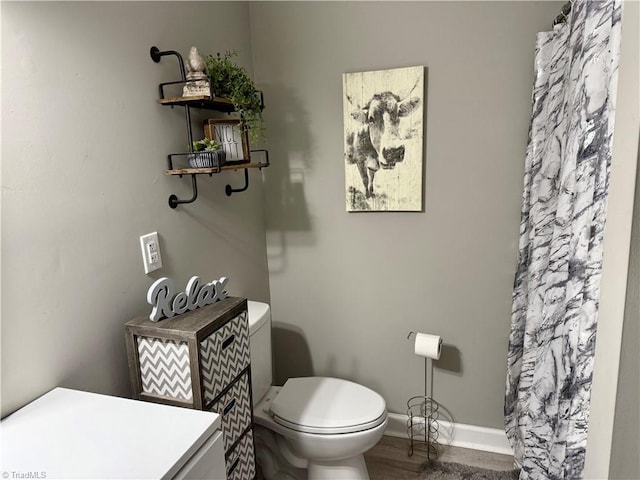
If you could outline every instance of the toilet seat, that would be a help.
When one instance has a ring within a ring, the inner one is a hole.
[[[274,421],[287,428],[304,433],[323,434],[353,433],[371,429],[385,422],[387,415],[385,401],[380,395],[366,387],[346,380],[324,377],[289,378],[271,404],[270,412]]]

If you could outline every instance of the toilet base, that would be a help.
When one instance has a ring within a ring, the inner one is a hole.
[[[369,476],[363,455],[357,455],[357,456],[338,461],[332,461],[330,464],[326,463],[309,461],[308,472],[308,480],[369,480]]]
[[[283,452],[282,445],[278,435],[261,425],[254,425],[254,432],[255,444],[257,461],[263,473],[264,478],[268,480],[369,480],[369,476],[364,459],[362,454],[345,459],[328,462],[313,461],[307,460],[306,468],[299,468],[303,465],[295,466],[291,463],[292,458]]]
[[[308,474],[305,464],[303,469],[291,464],[291,458],[287,459],[281,449],[281,442],[278,441],[278,437],[275,433],[260,425],[254,425],[254,435],[256,455],[257,462],[262,472],[263,476],[267,480],[308,480]]]

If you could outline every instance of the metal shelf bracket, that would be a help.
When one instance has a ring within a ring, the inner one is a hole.
[[[227,196],[231,196],[233,193],[237,193],[245,191],[248,189],[249,184],[248,169],[244,168],[244,185],[243,187],[238,189],[234,189],[231,185],[227,184],[225,188],[225,192]]]
[[[180,200],[177,196],[173,194],[169,197],[168,201],[170,208],[174,209],[180,204],[187,204],[192,203],[196,200],[198,195],[196,175],[192,173],[192,183],[193,195],[191,199],[187,200]]]
[[[248,169],[246,167],[244,170],[244,178],[245,182],[243,187],[238,189],[234,189],[231,185],[227,184],[225,188],[225,192],[227,196],[231,196],[234,193],[238,193],[243,192],[247,190],[249,185]],[[250,151],[253,153],[263,152],[265,156],[265,161],[263,165],[258,168],[261,170],[265,167],[267,167],[270,165],[269,158],[269,154],[268,150],[264,149],[255,149]]]

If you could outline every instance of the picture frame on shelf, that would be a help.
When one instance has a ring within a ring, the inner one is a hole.
[[[251,160],[248,133],[248,129],[242,126],[240,119],[209,119],[205,121],[204,129],[205,137],[217,141],[226,154],[226,165],[249,163]]]

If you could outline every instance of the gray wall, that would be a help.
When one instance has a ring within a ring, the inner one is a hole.
[[[193,2],[2,3],[2,417],[57,385],[117,395],[130,394],[122,325],[132,317],[150,310],[144,299],[152,280],[169,275],[181,288],[192,274],[208,280],[228,275],[230,293],[269,301],[264,227],[263,191],[259,172],[252,172],[250,190],[227,199],[223,190],[227,182],[242,185],[242,174],[229,173],[199,179],[200,196],[196,203],[171,211],[166,200],[172,192],[183,198],[191,196],[190,180],[164,176],[167,153],[184,151],[187,143],[182,109],[173,110],[156,104],[158,82],[180,79],[176,60],[170,56],[157,65],[148,56],[150,46],[187,52],[195,44],[203,54],[238,48],[242,65],[252,68],[248,5],[244,3]],[[147,277],[143,271],[138,236],[158,230],[165,268]]]
[[[610,465],[610,479],[620,479],[637,480],[640,476],[640,458],[637,454],[640,450],[640,378],[637,367],[640,363],[640,169],[637,169],[633,227],[632,231],[626,301],[617,396],[611,460]]]
[[[360,382],[380,392],[393,412],[406,413],[406,399],[423,391],[423,363],[405,339],[410,330],[439,334],[445,338],[445,348],[434,377],[434,394],[457,422],[499,428],[503,426],[502,412],[512,288],[518,237],[524,155],[528,132],[535,32],[549,28],[562,2],[461,2],[285,3],[250,3],[255,76],[265,92],[269,143],[274,162],[265,175],[267,206],[267,242],[278,382],[298,374],[335,375]],[[418,65],[427,66],[425,211],[421,213],[372,213],[350,214],[345,213],[341,74],[346,73]]]
[[[143,298],[151,281],[169,275],[181,286],[194,273],[206,279],[228,274],[232,293],[268,302],[271,281],[278,380],[312,372],[353,378],[382,392],[392,411],[404,412],[406,398],[423,390],[422,364],[404,338],[410,329],[443,334],[447,345],[436,370],[435,395],[459,422],[501,428],[506,350],[530,99],[535,31],[547,29],[562,2],[388,3],[102,3],[0,3],[2,32],[2,416],[57,385],[119,395],[129,395],[122,323],[149,309]],[[258,172],[252,172],[249,191],[229,198],[223,195],[224,184],[243,182],[240,173],[200,179],[200,199],[173,212],[166,205],[168,194],[191,195],[189,181],[163,175],[166,152],[183,150],[185,142],[182,111],[156,106],[156,85],[177,75],[173,58],[154,65],[147,53],[152,44],[186,53],[191,44],[206,52],[240,49],[240,62],[255,73],[266,94],[268,130],[273,166],[266,170],[268,250],[265,246],[264,195]],[[425,213],[413,214],[348,214],[344,211],[343,180],[341,73],[410,65],[427,66]],[[143,274],[137,236],[158,229],[166,268],[147,277]],[[619,414],[613,455],[624,456],[634,428]],[[637,341],[635,361],[623,350],[620,408],[635,390],[625,388],[637,365]],[[633,302],[628,307],[625,342],[633,341]],[[638,286],[637,268],[628,290]]]

